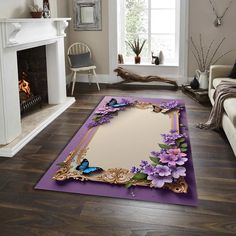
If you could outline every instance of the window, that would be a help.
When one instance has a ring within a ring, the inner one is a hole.
[[[145,39],[147,40],[141,54],[142,62],[151,63],[151,55],[152,51],[157,56],[161,50],[163,52],[165,60],[165,64],[173,64],[178,65],[179,45],[179,21],[180,15],[179,4],[179,0],[119,0],[118,13],[118,50],[123,56],[126,63],[133,63],[134,54],[126,42],[139,38],[141,41]]]

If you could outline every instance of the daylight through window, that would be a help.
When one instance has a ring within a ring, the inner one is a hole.
[[[164,63],[168,65],[175,64],[173,65],[178,65],[179,32],[179,20],[180,16],[179,4],[179,0],[119,0],[118,15],[118,50],[123,56],[126,63],[133,63],[134,59],[134,54],[126,42],[139,38],[141,41],[145,39],[147,40],[141,54],[142,59],[142,63],[151,63],[151,52],[155,55],[159,55],[159,52],[162,51],[165,59]]]

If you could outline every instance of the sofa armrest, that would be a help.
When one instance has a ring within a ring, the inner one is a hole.
[[[222,78],[229,77],[231,70],[232,72],[233,65],[212,65],[210,66],[209,77],[209,89],[210,91],[213,87],[213,84],[212,83],[215,78]]]

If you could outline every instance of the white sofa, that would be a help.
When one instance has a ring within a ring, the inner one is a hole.
[[[224,112],[222,120],[222,126],[224,131],[233,150],[236,157],[236,98],[229,98],[225,100],[223,104],[225,112]],[[234,66],[224,65],[213,65],[210,67],[209,80],[209,87],[208,94],[212,105],[214,104],[213,95],[216,87],[222,80],[227,81],[231,81],[236,83],[236,79],[229,78],[230,73],[233,67]]]

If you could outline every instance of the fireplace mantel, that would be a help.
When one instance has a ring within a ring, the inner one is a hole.
[[[68,25],[69,18],[52,18],[48,19],[22,18],[17,19],[0,19],[0,132],[0,156],[12,156],[18,151],[36,135],[75,101],[74,98],[66,98],[66,92],[65,59],[64,52],[64,44],[65,30]],[[18,82],[17,51],[35,47],[46,45],[47,71],[48,93],[49,107],[48,111],[39,111],[40,115],[34,115],[33,120],[36,117],[42,117],[41,121],[37,118],[37,125],[33,121],[28,128],[29,118],[21,120],[20,112],[20,108]]]
[[[40,19],[34,18],[21,18],[17,19],[0,19],[0,22],[3,34],[3,46],[4,48],[8,47],[24,45],[25,44],[37,42],[41,42],[45,40],[50,40],[57,39],[60,37],[64,37],[66,36],[65,32],[64,32],[68,25],[69,18],[51,18],[47,19],[41,18]]]

